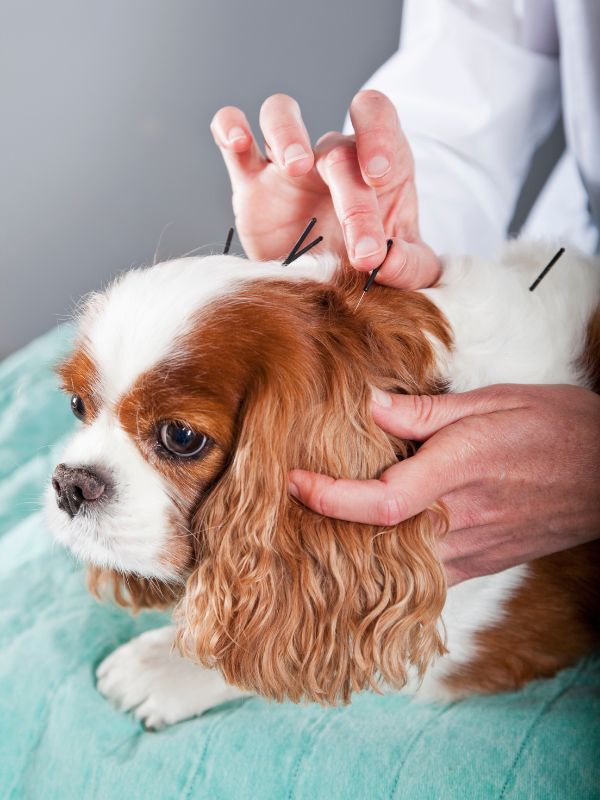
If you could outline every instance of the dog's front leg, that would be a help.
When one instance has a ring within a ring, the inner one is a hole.
[[[227,684],[217,671],[205,669],[182,657],[173,644],[175,633],[175,626],[164,626],[144,633],[118,648],[107,657],[97,669],[98,689],[104,696],[121,710],[134,710],[134,714],[148,728],[158,729],[198,715],[210,708],[227,701],[248,695],[235,687]]]

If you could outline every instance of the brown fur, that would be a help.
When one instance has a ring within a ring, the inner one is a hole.
[[[410,664],[420,673],[445,649],[437,625],[446,597],[445,575],[435,553],[436,519],[427,512],[387,530],[320,517],[288,497],[287,474],[295,466],[339,477],[371,478],[414,451],[413,444],[391,438],[375,425],[369,412],[370,386],[406,393],[434,393],[445,390],[438,382],[430,337],[450,348],[450,331],[439,310],[421,294],[374,287],[357,312],[353,311],[361,291],[362,278],[347,270],[333,285],[265,281],[251,286],[202,313],[189,335],[176,344],[173,356],[142,377],[118,405],[119,419],[150,463],[163,474],[171,488],[174,505],[169,563],[188,579],[186,588],[91,568],[90,585],[97,594],[103,583],[112,585],[118,602],[140,608],[177,602],[178,642],[184,654],[207,666],[219,668],[231,683],[278,700],[307,698],[325,703],[347,702],[352,692],[385,681],[396,688],[404,685]],[[532,578],[511,600],[504,621],[479,635],[479,659],[447,679],[454,692],[505,690],[563,667],[591,647],[591,620],[582,611],[593,583],[588,550],[582,548],[533,563]],[[209,434],[214,442],[204,457],[191,463],[161,458],[153,450],[158,422],[175,418]],[[66,385],[84,394],[86,363],[79,355],[62,374]]]
[[[600,582],[598,573],[600,561],[600,540],[534,561],[530,564],[528,577],[508,601],[502,619],[498,623],[479,632],[475,637],[477,649],[475,658],[453,671],[444,683],[457,696],[475,693],[489,693],[519,687],[535,678],[550,677],[560,669],[575,663],[582,655],[600,645]]]
[[[65,392],[78,395],[83,399],[86,409],[86,418],[91,419],[96,413],[99,400],[97,388],[98,377],[95,365],[87,350],[85,341],[79,341],[70,356],[55,368],[61,382],[61,387]]]
[[[90,592],[99,600],[105,600],[107,595],[111,596],[119,606],[131,608],[136,613],[144,608],[170,608],[181,595],[181,586],[138,576],[125,575],[114,570],[105,569],[93,565],[88,567],[87,578],[87,585]]]
[[[373,477],[412,450],[407,443],[390,440],[371,420],[368,408],[371,384],[402,392],[437,391],[433,352],[423,333],[424,329],[449,344],[448,332],[438,311],[420,294],[399,294],[396,302],[378,306],[377,290],[369,297],[371,313],[353,316],[351,310],[357,299],[350,287],[294,286],[261,284],[258,295],[219,305],[218,312],[200,325],[188,349],[206,352],[206,342],[220,343],[229,330],[239,332],[226,350],[236,377],[246,371],[243,389],[228,388],[240,406],[233,457],[219,481],[198,508],[193,524],[198,536],[198,564],[176,613],[180,625],[179,644],[185,654],[205,665],[219,667],[228,681],[277,700],[307,698],[323,702],[348,701],[352,692],[375,685],[380,677],[395,686],[404,685],[408,663],[423,671],[433,656],[444,650],[436,625],[445,597],[444,575],[435,556],[433,527],[425,514],[396,529],[383,530],[319,517],[287,496],[287,472],[295,466],[322,471],[334,476]]]
[[[581,359],[581,367],[589,381],[590,388],[595,392],[600,394],[600,305],[593,315],[588,325],[585,347],[583,355]]]
[[[470,662],[454,670],[445,681],[447,688],[458,696],[474,693],[496,692],[519,687],[535,678],[552,676],[559,670],[575,663],[582,655],[600,646],[600,539],[530,562],[528,577],[507,601],[502,620],[475,635],[476,655]],[[584,349],[580,362],[593,390],[600,391],[600,306],[590,320]]]
[[[292,467],[314,468],[336,476],[373,477],[413,450],[410,443],[392,440],[375,425],[369,413],[370,385],[401,392],[437,392],[434,354],[425,332],[450,346],[448,327],[433,303],[417,293],[392,293],[375,286],[359,313],[352,312],[360,292],[360,278],[348,273],[333,286],[263,282],[203,313],[193,331],[177,348],[177,355],[143,376],[118,406],[119,417],[148,460],[168,478],[182,523],[192,528],[194,554],[187,587],[177,609],[182,650],[193,659],[220,668],[228,680],[272,698],[310,699],[333,703],[383,678],[396,687],[404,684],[409,663],[421,671],[444,649],[436,624],[445,600],[445,578],[435,554],[435,531],[427,513],[389,530],[321,518],[288,497],[287,474]],[[179,419],[209,433],[215,442],[206,457],[190,464],[158,458],[150,445],[159,419]],[[129,598],[138,606],[155,603],[147,582],[128,575]]]

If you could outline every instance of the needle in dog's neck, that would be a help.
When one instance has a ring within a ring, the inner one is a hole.
[[[528,289],[532,293],[554,265],[565,252],[565,248],[561,247],[544,269],[531,285]]]
[[[380,265],[376,268],[371,271],[367,280],[365,284],[361,295],[354,309],[355,312],[359,307],[361,303],[373,284],[378,273],[385,261],[393,243],[393,239],[387,239],[387,246],[386,255]]]

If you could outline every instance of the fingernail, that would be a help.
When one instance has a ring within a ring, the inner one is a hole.
[[[247,139],[246,133],[242,127],[238,126],[234,126],[229,130],[228,135],[228,143],[232,143],[243,140]]]
[[[299,498],[299,490],[295,483],[289,482],[288,485],[288,490],[289,494],[296,498]]]
[[[285,150],[283,156],[284,166],[286,166],[309,156],[309,154],[300,143],[296,143],[288,146]]]
[[[374,156],[367,164],[366,171],[368,176],[374,178],[382,177],[390,170],[390,162],[385,156],[381,155]]]
[[[373,402],[380,406],[387,407],[392,407],[392,399],[390,395],[376,387],[371,388]]]
[[[365,258],[377,254],[381,249],[376,239],[370,236],[366,236],[358,241],[354,248],[354,258]]]

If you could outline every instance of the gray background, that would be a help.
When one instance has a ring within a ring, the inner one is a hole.
[[[202,245],[217,247],[232,220],[229,183],[207,127],[213,114],[224,103],[242,106],[255,127],[261,101],[272,92],[284,91],[298,98],[313,139],[328,129],[340,127],[350,99],[365,80],[397,47],[401,17],[401,0],[303,0],[292,4],[274,0],[107,0],[88,2],[77,0],[0,0],[0,354],[6,355],[69,314],[78,298],[126,267],[151,262],[158,247],[159,258],[172,257]],[[534,174],[515,216],[519,222],[562,144],[559,130],[534,164]]]

